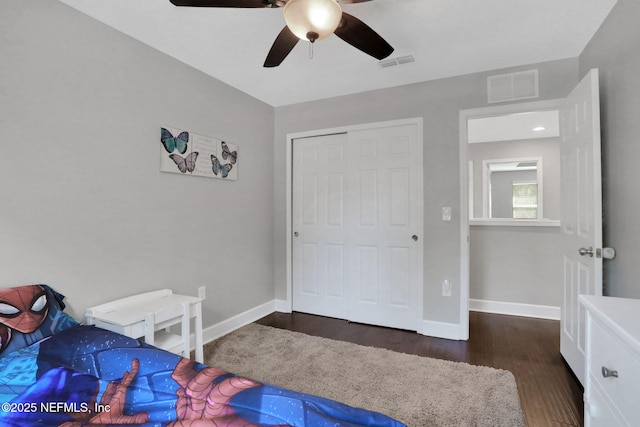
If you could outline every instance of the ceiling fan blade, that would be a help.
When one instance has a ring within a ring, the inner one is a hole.
[[[372,0],[339,0],[337,1],[341,4],[348,4],[359,3],[371,1]]]
[[[173,5],[178,6],[201,7],[216,7],[239,8],[254,8],[277,7],[283,6],[283,2],[278,0],[170,0]]]
[[[347,13],[343,12],[341,21],[334,33],[343,40],[360,50],[380,60],[390,55],[394,49],[377,33],[362,21]]]
[[[264,67],[275,67],[281,64],[281,63],[291,51],[300,39],[292,33],[286,25],[279,34],[273,44],[264,63]]]

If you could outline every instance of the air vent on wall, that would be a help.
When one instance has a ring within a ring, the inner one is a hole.
[[[388,58],[383,60],[378,63],[380,67],[384,68],[399,65],[415,62],[414,56],[410,55],[404,55],[406,56],[402,56],[394,58]]]
[[[524,71],[490,76],[487,79],[488,103],[494,103],[535,98],[539,97],[538,69]]]

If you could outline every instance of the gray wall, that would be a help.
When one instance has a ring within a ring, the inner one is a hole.
[[[519,227],[497,226],[472,226],[470,234],[470,298],[484,300],[560,307],[562,303],[563,255],[561,243],[562,236],[559,227]]]
[[[48,0],[1,0],[0,7],[0,122],[4,162],[0,170],[0,286],[45,282],[66,294],[71,313],[80,319],[88,306],[143,291],[167,287],[195,296],[198,285],[207,285],[204,319],[205,327],[273,299],[272,223],[273,203],[272,153],[274,109],[60,3]],[[226,140],[239,145],[239,180],[232,182],[159,172],[160,126],[167,125]]]
[[[617,4],[579,58],[580,76],[584,75],[592,68],[598,68],[600,73],[601,117],[603,166],[603,200],[604,244],[615,248],[617,252],[616,260],[604,262],[605,294],[620,297],[640,298],[640,266],[637,249],[640,233],[640,194],[638,180],[638,160],[640,156],[640,27],[640,3],[636,0],[618,0]]]
[[[539,68],[540,82],[540,99],[553,99],[566,96],[577,82],[578,69],[577,57],[507,70],[499,70],[488,73],[480,73],[305,103],[275,108],[275,131],[274,186],[275,190],[274,245],[276,298],[286,298],[285,171],[286,137],[288,133],[412,117],[422,117],[424,126],[424,232],[424,319],[450,323],[459,323],[460,247],[459,119],[460,110],[487,106],[486,76],[500,72]],[[452,297],[441,297],[441,284],[444,279],[452,280]],[[441,221],[442,206],[452,206],[452,222]]]

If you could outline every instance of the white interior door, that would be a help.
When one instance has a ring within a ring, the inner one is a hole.
[[[563,301],[561,321],[561,353],[579,380],[583,383],[585,364],[584,356],[585,334],[585,312],[578,300],[579,294],[602,295],[602,219],[600,123],[598,70],[591,70],[569,95],[561,110],[561,159],[562,187],[561,192],[563,207],[561,226],[563,235],[564,261],[564,278]]]
[[[296,139],[293,144],[293,165],[292,242],[293,310],[329,316],[360,322],[418,331],[422,315],[422,161],[421,145],[417,125],[402,125],[352,131],[345,134]]]

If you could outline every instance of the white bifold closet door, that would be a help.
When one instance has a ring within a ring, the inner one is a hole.
[[[422,153],[416,124],[353,131],[346,133],[296,139],[293,144],[293,237],[293,310],[345,319],[352,321],[418,331],[422,316]]]

